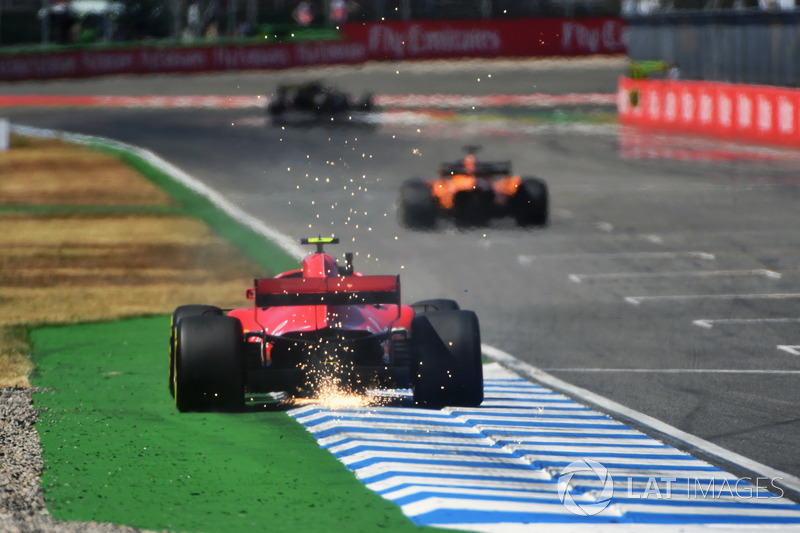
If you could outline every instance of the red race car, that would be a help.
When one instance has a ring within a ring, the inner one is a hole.
[[[245,294],[255,302],[252,307],[228,310],[206,305],[183,305],[172,314],[169,359],[169,388],[180,411],[230,410],[243,408],[247,395],[282,391],[297,396],[313,396],[331,382],[346,390],[413,388],[413,401],[420,406],[478,406],[483,400],[483,383],[479,325],[475,312],[460,309],[456,301],[444,299],[425,300],[411,305],[401,305],[399,275],[364,275],[353,270],[352,253],[345,254],[344,266],[324,250],[323,245],[339,243],[337,238],[301,239],[302,244],[316,245],[316,251],[304,258],[301,268],[259,280]]]
[[[494,217],[513,216],[519,226],[546,226],[549,220],[549,195],[546,182],[539,178],[513,175],[509,161],[486,162],[477,160],[476,156],[479,146],[466,146],[467,155],[462,160],[440,164],[438,177],[428,181],[417,178],[406,180],[401,186],[398,202],[398,217],[401,224],[412,229],[430,229],[434,227],[438,216],[451,215],[458,226],[484,226]]]

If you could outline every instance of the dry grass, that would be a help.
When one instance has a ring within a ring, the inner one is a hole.
[[[28,386],[28,376],[34,367],[29,357],[30,349],[27,336],[27,332],[24,328],[16,327],[0,327],[0,386],[7,387],[23,387]]]
[[[251,285],[254,277],[265,273],[200,222],[185,217],[144,214],[96,215],[76,213],[70,216],[27,214],[23,211],[5,211],[0,218],[0,386],[28,386],[27,377],[33,368],[26,332],[30,326],[116,319],[131,316],[165,313],[184,303],[209,303],[226,307],[245,305],[244,290]],[[112,157],[56,141],[23,140],[16,137],[9,152],[0,155],[0,207],[26,205],[125,206],[164,206],[173,202],[162,191]]]
[[[56,140],[23,140],[16,138],[8,152],[0,156],[0,204],[11,205],[170,205],[171,199],[153,184],[143,179],[132,169],[119,163],[116,159],[79,146],[68,145]]]

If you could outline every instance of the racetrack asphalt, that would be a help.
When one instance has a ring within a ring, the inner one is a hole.
[[[342,251],[357,251],[356,266],[369,273],[401,273],[405,300],[437,295],[451,297],[479,313],[484,341],[563,379],[779,470],[800,476],[796,444],[800,431],[796,410],[800,367],[797,302],[800,297],[797,153],[657,136],[641,136],[613,127],[546,126],[512,131],[460,123],[393,124],[363,128],[272,127],[254,110],[5,110],[15,122],[111,137],[147,147],[225,194],[230,200],[287,235],[300,236],[335,233],[343,239]],[[470,62],[464,65],[398,65],[393,78],[390,65],[308,72],[102,80],[9,85],[9,91],[51,93],[236,94],[266,93],[279,82],[322,75],[351,91],[464,94],[614,92],[623,67],[620,61],[570,65]],[[395,194],[402,180],[413,175],[430,176],[440,161],[459,158],[462,144],[483,144],[483,158],[512,160],[518,173],[541,175],[550,184],[553,206],[551,226],[542,230],[520,230],[504,220],[488,228],[461,232],[446,224],[433,233],[412,233],[397,226],[394,211]]]

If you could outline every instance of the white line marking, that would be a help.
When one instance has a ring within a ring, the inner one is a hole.
[[[791,375],[796,374],[800,374],[800,370],[773,370],[765,369],[761,370],[757,369],[753,370],[717,369],[656,369],[634,368],[548,368],[545,371],[552,372],[577,372],[600,373],[649,373],[672,374],[786,374]]]
[[[595,222],[595,227],[601,231],[607,232],[611,232],[615,229],[614,228],[613,224],[606,222],[597,222],[596,224]]]
[[[630,259],[634,260],[657,259],[670,259],[682,257],[688,257],[696,259],[712,261],[716,259],[714,254],[700,251],[687,251],[685,252],[632,252],[610,253],[583,253],[561,254],[525,255],[519,255],[518,260],[520,263],[527,262],[528,264],[538,259],[548,259],[563,260],[604,258],[607,259]]]
[[[534,262],[535,258],[534,256],[530,255],[519,255],[517,259],[518,260],[518,264],[525,266],[529,266],[530,265]]]
[[[771,323],[800,323],[800,318],[756,318],[754,319],[705,319],[695,320],[691,323],[699,327],[710,329],[716,324],[748,324]]]
[[[781,279],[780,273],[764,269],[755,269],[753,270],[727,270],[705,271],[687,271],[665,272],[643,272],[583,274],[570,274],[569,279],[577,283],[585,281],[648,278],[667,278],[690,277],[743,276],[762,276],[774,279]]]
[[[800,345],[779,345],[778,344],[777,349],[791,353],[789,354],[800,356]]]
[[[582,388],[575,386],[557,378],[527,363],[520,361],[508,353],[488,345],[482,345],[483,354],[522,376],[574,398],[579,402],[595,406],[607,414],[622,422],[631,421],[641,427],[648,428],[658,434],[666,436],[674,441],[699,451],[708,456],[719,459],[725,464],[737,466],[760,476],[781,480],[782,485],[795,492],[800,492],[800,478],[773,468],[728,450],[698,437],[685,432],[654,418],[624,406],[618,403]]]
[[[664,242],[663,238],[658,235],[652,234],[649,235],[644,236],[645,241],[651,242],[655,244],[663,244]]]
[[[800,298],[800,293],[773,293],[769,294],[717,294],[695,295],[674,295],[652,296],[630,296],[623,299],[633,305],[638,305],[644,302],[653,301],[677,301],[700,300],[706,299],[710,300],[765,299],[793,299]]]

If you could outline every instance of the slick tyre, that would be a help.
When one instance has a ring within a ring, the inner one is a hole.
[[[408,228],[424,230],[433,228],[436,222],[436,213],[437,207],[436,202],[427,183],[420,179],[414,178],[406,181],[401,185],[398,202],[398,216],[400,224]]]
[[[180,306],[176,308],[172,315],[170,325],[169,365],[169,373],[168,384],[170,393],[174,398],[174,380],[175,354],[177,342],[176,328],[180,320],[188,316],[194,316],[208,314],[220,315],[222,312],[220,308],[214,306],[193,304]]]
[[[512,199],[512,211],[518,225],[523,226],[546,226],[549,221],[549,194],[546,182],[537,178],[523,178],[522,182],[518,188],[516,193]]]
[[[219,308],[212,305],[203,305],[194,304],[190,305],[182,305],[176,308],[173,312],[169,324],[169,391],[170,395],[175,396],[175,351],[177,348],[178,338],[175,333],[179,322],[188,316],[207,315],[205,314],[216,315],[221,315],[223,311]]]
[[[432,312],[416,316],[412,321],[412,380],[414,401],[418,405],[433,408],[439,408],[446,405],[452,406],[471,407],[478,406],[483,400],[483,381],[479,326],[477,317],[473,311],[456,310]]]
[[[177,325],[177,348],[175,356],[175,402],[179,411],[237,410],[244,406],[244,387],[243,354],[244,349],[242,325],[239,320],[228,316],[207,314],[183,318]]]
[[[414,310],[416,314],[421,314],[433,311],[451,311],[460,309],[459,305],[456,301],[448,299],[429,299],[412,303],[411,306]]]

